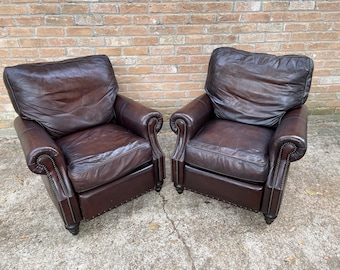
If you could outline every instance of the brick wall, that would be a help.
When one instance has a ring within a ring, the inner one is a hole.
[[[56,60],[85,55],[98,54],[108,54],[114,67],[120,87],[120,92],[162,112],[167,120],[171,113],[203,92],[208,60],[213,49],[222,46],[229,46],[250,51],[263,52],[278,54],[302,54],[312,57],[316,63],[311,92],[308,102],[310,114],[340,114],[340,1],[212,1],[188,0],[184,1],[164,0],[113,1],[100,0],[0,0],[0,74],[6,66],[29,62]],[[0,127],[4,128],[10,126],[15,114],[2,81],[0,79]]]

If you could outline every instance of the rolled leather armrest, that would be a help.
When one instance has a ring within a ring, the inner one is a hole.
[[[279,156],[282,149],[286,148],[288,150],[287,155],[281,155],[283,157],[289,155],[289,161],[295,161],[301,159],[304,155],[307,149],[307,106],[303,105],[302,107],[289,111],[282,119],[279,124],[271,141],[270,146],[270,151],[271,159],[274,159]]]
[[[39,174],[46,174],[42,167],[38,164],[39,158],[46,155],[54,158],[61,154],[61,151],[54,141],[46,131],[37,123],[33,121],[27,120],[22,119],[21,117],[17,117],[14,122],[14,125],[24,153],[27,165],[32,172]]]
[[[187,139],[189,139],[196,135],[196,134],[203,126],[213,114],[213,108],[210,99],[206,94],[202,94],[202,95],[196,98],[179,110],[172,114],[170,121],[170,127],[177,135],[179,131],[178,127],[181,121],[186,127],[186,135]]]
[[[163,123],[163,118],[160,112],[147,107],[133,100],[128,98],[121,95],[117,95],[114,107],[116,115],[116,119],[121,125],[142,137],[149,140],[150,132],[154,132],[158,133],[162,127]],[[152,125],[154,130],[149,130]],[[156,122],[153,124],[150,122]]]

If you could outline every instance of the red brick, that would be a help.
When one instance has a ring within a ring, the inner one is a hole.
[[[87,14],[89,11],[89,6],[86,4],[62,4],[60,7],[62,15],[63,14]]]
[[[294,23],[285,23],[285,29],[283,30],[288,31],[292,31],[290,32],[299,31],[306,31],[308,28],[308,23],[298,23],[292,22]]]
[[[27,26],[25,27],[32,26],[39,26],[44,25],[44,20],[46,19],[42,16],[18,16],[20,17],[16,17],[17,24],[20,26]]]
[[[65,28],[66,32],[66,36],[83,36],[81,37],[88,36],[92,36],[93,34],[93,29],[92,27],[74,26],[70,26],[72,27],[67,27]]]
[[[175,4],[169,3],[171,4],[150,4],[150,5],[149,9],[150,13],[172,13],[177,11],[177,7],[176,4]]]
[[[241,2],[235,2],[235,11],[260,11],[261,9],[261,2],[259,1]]]
[[[187,63],[187,57],[185,56],[163,56],[162,59],[162,64],[182,64]]]
[[[271,19],[271,14],[269,13],[245,13],[247,14],[243,14],[242,17],[243,18],[245,22],[269,22]]]
[[[155,15],[134,15],[136,16],[132,16],[132,19],[133,23],[139,25],[139,24],[143,24],[147,25],[150,24],[152,25],[159,24],[159,16]]]
[[[206,44],[211,43],[212,39],[212,36],[195,35],[191,35],[193,36],[187,36],[186,39],[186,43],[189,44]]]
[[[120,48],[101,47],[97,48],[96,49],[96,53],[99,54],[104,54],[110,56],[115,55],[113,56],[118,56],[122,54],[122,49]]]
[[[297,21],[301,22],[305,21],[304,22],[318,21],[322,19],[322,13],[320,12],[301,12],[297,13]]]
[[[333,26],[334,25],[330,22],[324,22],[320,21],[322,22],[315,22],[309,23],[309,30],[312,31],[331,31]]]
[[[178,12],[183,13],[183,12],[188,13],[203,13],[204,11],[204,4],[200,3],[178,3]]]
[[[78,39],[78,44],[79,46],[94,47],[101,47],[105,45],[105,41],[103,37],[83,37]],[[76,45],[71,45],[74,46]]]
[[[242,33],[251,33],[256,32],[256,24],[246,23],[242,23],[244,24],[232,24],[230,27],[230,32],[235,34]]]
[[[1,5],[0,14],[1,15],[21,15],[28,14],[28,11],[25,5]]]
[[[202,52],[202,47],[200,46],[179,46],[178,48],[177,46],[176,53],[178,55],[184,55],[197,54],[201,54]]]
[[[67,50],[67,55],[73,57],[77,57],[81,56],[92,55],[93,53],[93,48],[70,48],[68,49]]]
[[[334,2],[328,1],[316,1],[316,9],[319,10],[328,11],[332,11],[339,10],[340,8],[340,2],[338,1]]]
[[[92,4],[91,5],[91,12],[96,13],[106,13],[110,14],[113,13],[117,13],[118,11],[117,4],[109,3],[94,3]]]
[[[75,46],[76,44],[76,40],[74,38],[64,37],[63,38],[59,37],[60,38],[49,38],[49,40],[48,42],[50,46],[55,47],[66,47]]]
[[[129,4],[121,4],[120,7],[120,13],[137,14],[146,14],[148,11],[148,5],[146,4],[135,4],[137,3],[132,4],[128,3]]]
[[[215,23],[217,21],[216,16],[215,14],[192,14],[190,17],[190,22],[193,23]]]
[[[189,65],[179,65],[178,68],[178,72],[181,73],[190,73],[203,72],[205,70],[203,66],[204,65],[195,65],[191,64]]]
[[[177,73],[178,70],[177,65],[155,65],[153,68],[153,73],[157,74],[170,73]]]
[[[94,28],[94,32],[99,36],[120,36],[121,34],[121,29],[119,27],[115,26],[99,26]],[[89,30],[88,32],[90,33]]]
[[[291,1],[290,3],[289,10],[314,10],[315,8],[315,1],[302,1],[304,2],[298,1]]]
[[[161,56],[139,56],[136,62],[136,64],[141,65],[157,65],[161,64]]]
[[[274,22],[277,21],[289,22],[290,21],[296,22],[297,18],[297,13],[291,12],[273,12],[275,13],[271,13],[271,17],[270,21]]]
[[[240,34],[239,37],[239,41],[242,43],[250,43],[263,42],[265,39],[265,34],[263,33],[249,33],[245,34]]]
[[[163,46],[151,47],[149,53],[151,55],[166,55],[173,54],[174,52],[174,46],[166,45],[161,45]]]
[[[123,54],[126,55],[147,55],[148,53],[148,48],[146,47],[127,47],[123,48]]]
[[[74,20],[73,16],[66,15],[64,16],[48,15],[45,17],[46,23],[46,25],[50,25],[54,26],[59,25],[72,25],[74,24]]]
[[[11,57],[16,57],[14,58],[22,57],[27,58],[25,57],[34,58],[32,57],[37,58],[39,57],[38,50],[37,48],[14,48],[12,49],[11,50]]]
[[[134,67],[128,67],[128,72],[131,74],[150,74],[152,71],[152,66],[136,66]]]
[[[284,41],[286,42],[290,40],[290,33],[286,33],[282,32],[284,33],[267,33],[266,37],[266,41],[273,42]]]
[[[22,28],[14,27],[9,27],[11,28],[7,28],[8,35],[14,37],[18,37],[33,36],[35,31],[34,28],[20,27]]]
[[[296,32],[291,34],[291,39],[292,41],[296,41],[300,40],[300,41],[304,40],[307,41],[314,41],[316,37],[316,34],[312,32]]]
[[[32,48],[41,47],[47,47],[48,45],[47,39],[41,38],[22,38],[18,40],[20,41],[19,42],[21,47],[34,47]]]
[[[296,43],[290,42],[292,43],[283,43],[281,46],[282,50],[285,51],[304,51],[305,47],[305,44],[303,43]]]
[[[153,45],[157,45],[159,42],[159,38],[157,37],[135,37],[133,42],[135,46],[136,45],[147,45],[149,46]]]
[[[37,36],[45,36],[43,37],[53,36],[57,37],[64,36],[64,28],[58,27],[41,27],[37,28]]]
[[[40,48],[38,49],[40,57],[60,57],[65,55],[66,53],[65,48]]]
[[[267,1],[263,3],[263,10],[266,11],[284,11],[288,9],[289,5],[289,1],[284,1],[280,2],[276,1]]]
[[[33,5],[29,5],[30,14],[32,15],[39,14],[58,14],[58,6],[55,4],[31,4]]]
[[[207,2],[206,5],[206,12],[216,12],[220,13],[231,12],[232,10],[233,4],[229,2],[224,3],[222,2],[215,3],[209,2]]]
[[[175,34],[176,32],[176,27],[174,26],[167,26],[161,25],[159,26],[150,26],[149,29],[149,33],[152,35],[168,35]],[[179,32],[178,34],[180,34]]]
[[[229,22],[227,23],[233,22],[237,22],[241,21],[241,16],[243,15],[239,14],[219,14],[218,17],[218,22]]]
[[[131,18],[129,16],[123,15],[105,15],[104,18],[104,24],[107,25],[113,24],[124,25],[129,24],[131,22]]]
[[[122,29],[122,34],[126,36],[135,36],[146,35],[148,34],[148,30],[146,26],[123,26]]]
[[[184,35],[193,34],[202,34],[204,30],[203,31],[203,26],[199,25],[178,25],[177,28],[177,33],[180,34],[186,34]]]
[[[161,19],[164,24],[175,24],[188,23],[189,21],[189,16],[186,14],[174,14],[170,15],[162,15],[162,19]]]

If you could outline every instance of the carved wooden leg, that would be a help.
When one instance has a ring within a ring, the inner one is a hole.
[[[159,180],[156,184],[155,190],[158,192],[160,192],[161,189],[163,184],[163,180]]]
[[[265,220],[268,225],[269,225],[275,220],[277,216],[266,214],[264,214]]]
[[[182,185],[174,183],[174,185],[176,189],[179,194],[182,194],[184,190],[184,187]]]
[[[79,222],[74,224],[66,226],[64,227],[73,235],[77,235],[79,232],[79,227],[80,223]]]

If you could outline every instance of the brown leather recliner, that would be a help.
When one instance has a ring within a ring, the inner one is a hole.
[[[172,115],[170,121],[171,128],[177,135],[177,143],[172,159],[172,179],[179,194],[186,189],[237,205],[250,210],[263,213],[268,224],[272,223],[278,214],[287,177],[290,163],[303,157],[307,148],[307,108],[304,104],[308,96],[313,72],[313,62],[309,57],[295,55],[277,56],[266,54],[246,52],[227,47],[214,50],[210,59],[205,89],[206,93],[195,99]]]
[[[165,176],[164,157],[157,140],[157,134],[164,122],[161,114],[117,93],[118,86],[110,60],[106,55],[96,55],[55,62],[24,64],[5,68],[3,78],[13,105],[18,115],[14,123],[29,169],[36,174],[41,174],[43,181],[50,196],[65,223],[65,227],[73,234],[78,234],[80,220],[89,220],[113,208],[153,189],[160,191]]]

